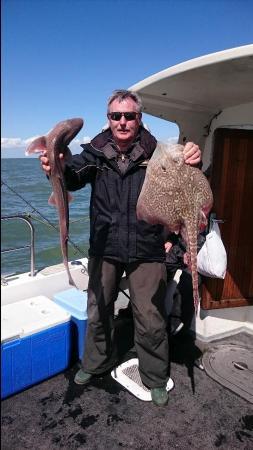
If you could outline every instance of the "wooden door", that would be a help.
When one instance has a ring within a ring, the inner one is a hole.
[[[203,278],[202,295],[202,301],[201,305],[203,309],[223,308],[248,305],[253,304],[253,130],[218,129],[215,133],[214,140],[213,158],[210,182],[214,197],[214,203],[213,210],[216,214],[217,219],[223,219],[224,223],[220,224],[221,235],[227,252],[228,262],[225,280],[207,278]]]

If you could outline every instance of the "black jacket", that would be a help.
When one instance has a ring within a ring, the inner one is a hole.
[[[73,156],[71,164],[66,165],[65,176],[67,190],[73,191],[84,187],[87,183],[91,183],[90,220],[90,241],[89,256],[101,256],[114,259],[123,262],[132,262],[137,260],[156,261],[165,261],[163,225],[150,225],[143,221],[138,221],[136,215],[136,205],[144,180],[147,164],[156,146],[156,139],[144,128],[140,127],[138,138],[130,150],[128,166],[124,174],[119,168],[115,154],[112,150],[110,129],[101,133],[92,140],[90,144],[82,145],[83,149],[82,154]]]

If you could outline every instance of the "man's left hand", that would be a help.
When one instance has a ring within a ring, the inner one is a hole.
[[[184,159],[186,164],[195,165],[197,165],[201,160],[201,151],[198,145],[197,145],[192,142],[187,142],[184,148]]]

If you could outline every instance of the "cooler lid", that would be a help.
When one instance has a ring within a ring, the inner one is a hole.
[[[43,296],[37,296],[14,303],[1,306],[1,343],[15,339],[21,338],[66,322],[70,320],[70,314],[47,297]]]
[[[56,293],[54,296],[54,301],[68,311],[69,311],[72,316],[81,320],[87,319],[87,291],[81,291],[75,288],[70,288],[70,289]]]

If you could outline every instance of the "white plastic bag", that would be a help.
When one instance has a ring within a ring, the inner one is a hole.
[[[221,238],[218,222],[213,219],[212,218],[211,223],[212,223],[210,232],[207,234],[205,242],[201,248],[197,256],[197,269],[199,273],[205,276],[215,278],[219,278],[224,279],[225,277],[227,265],[227,256],[226,251]]]

